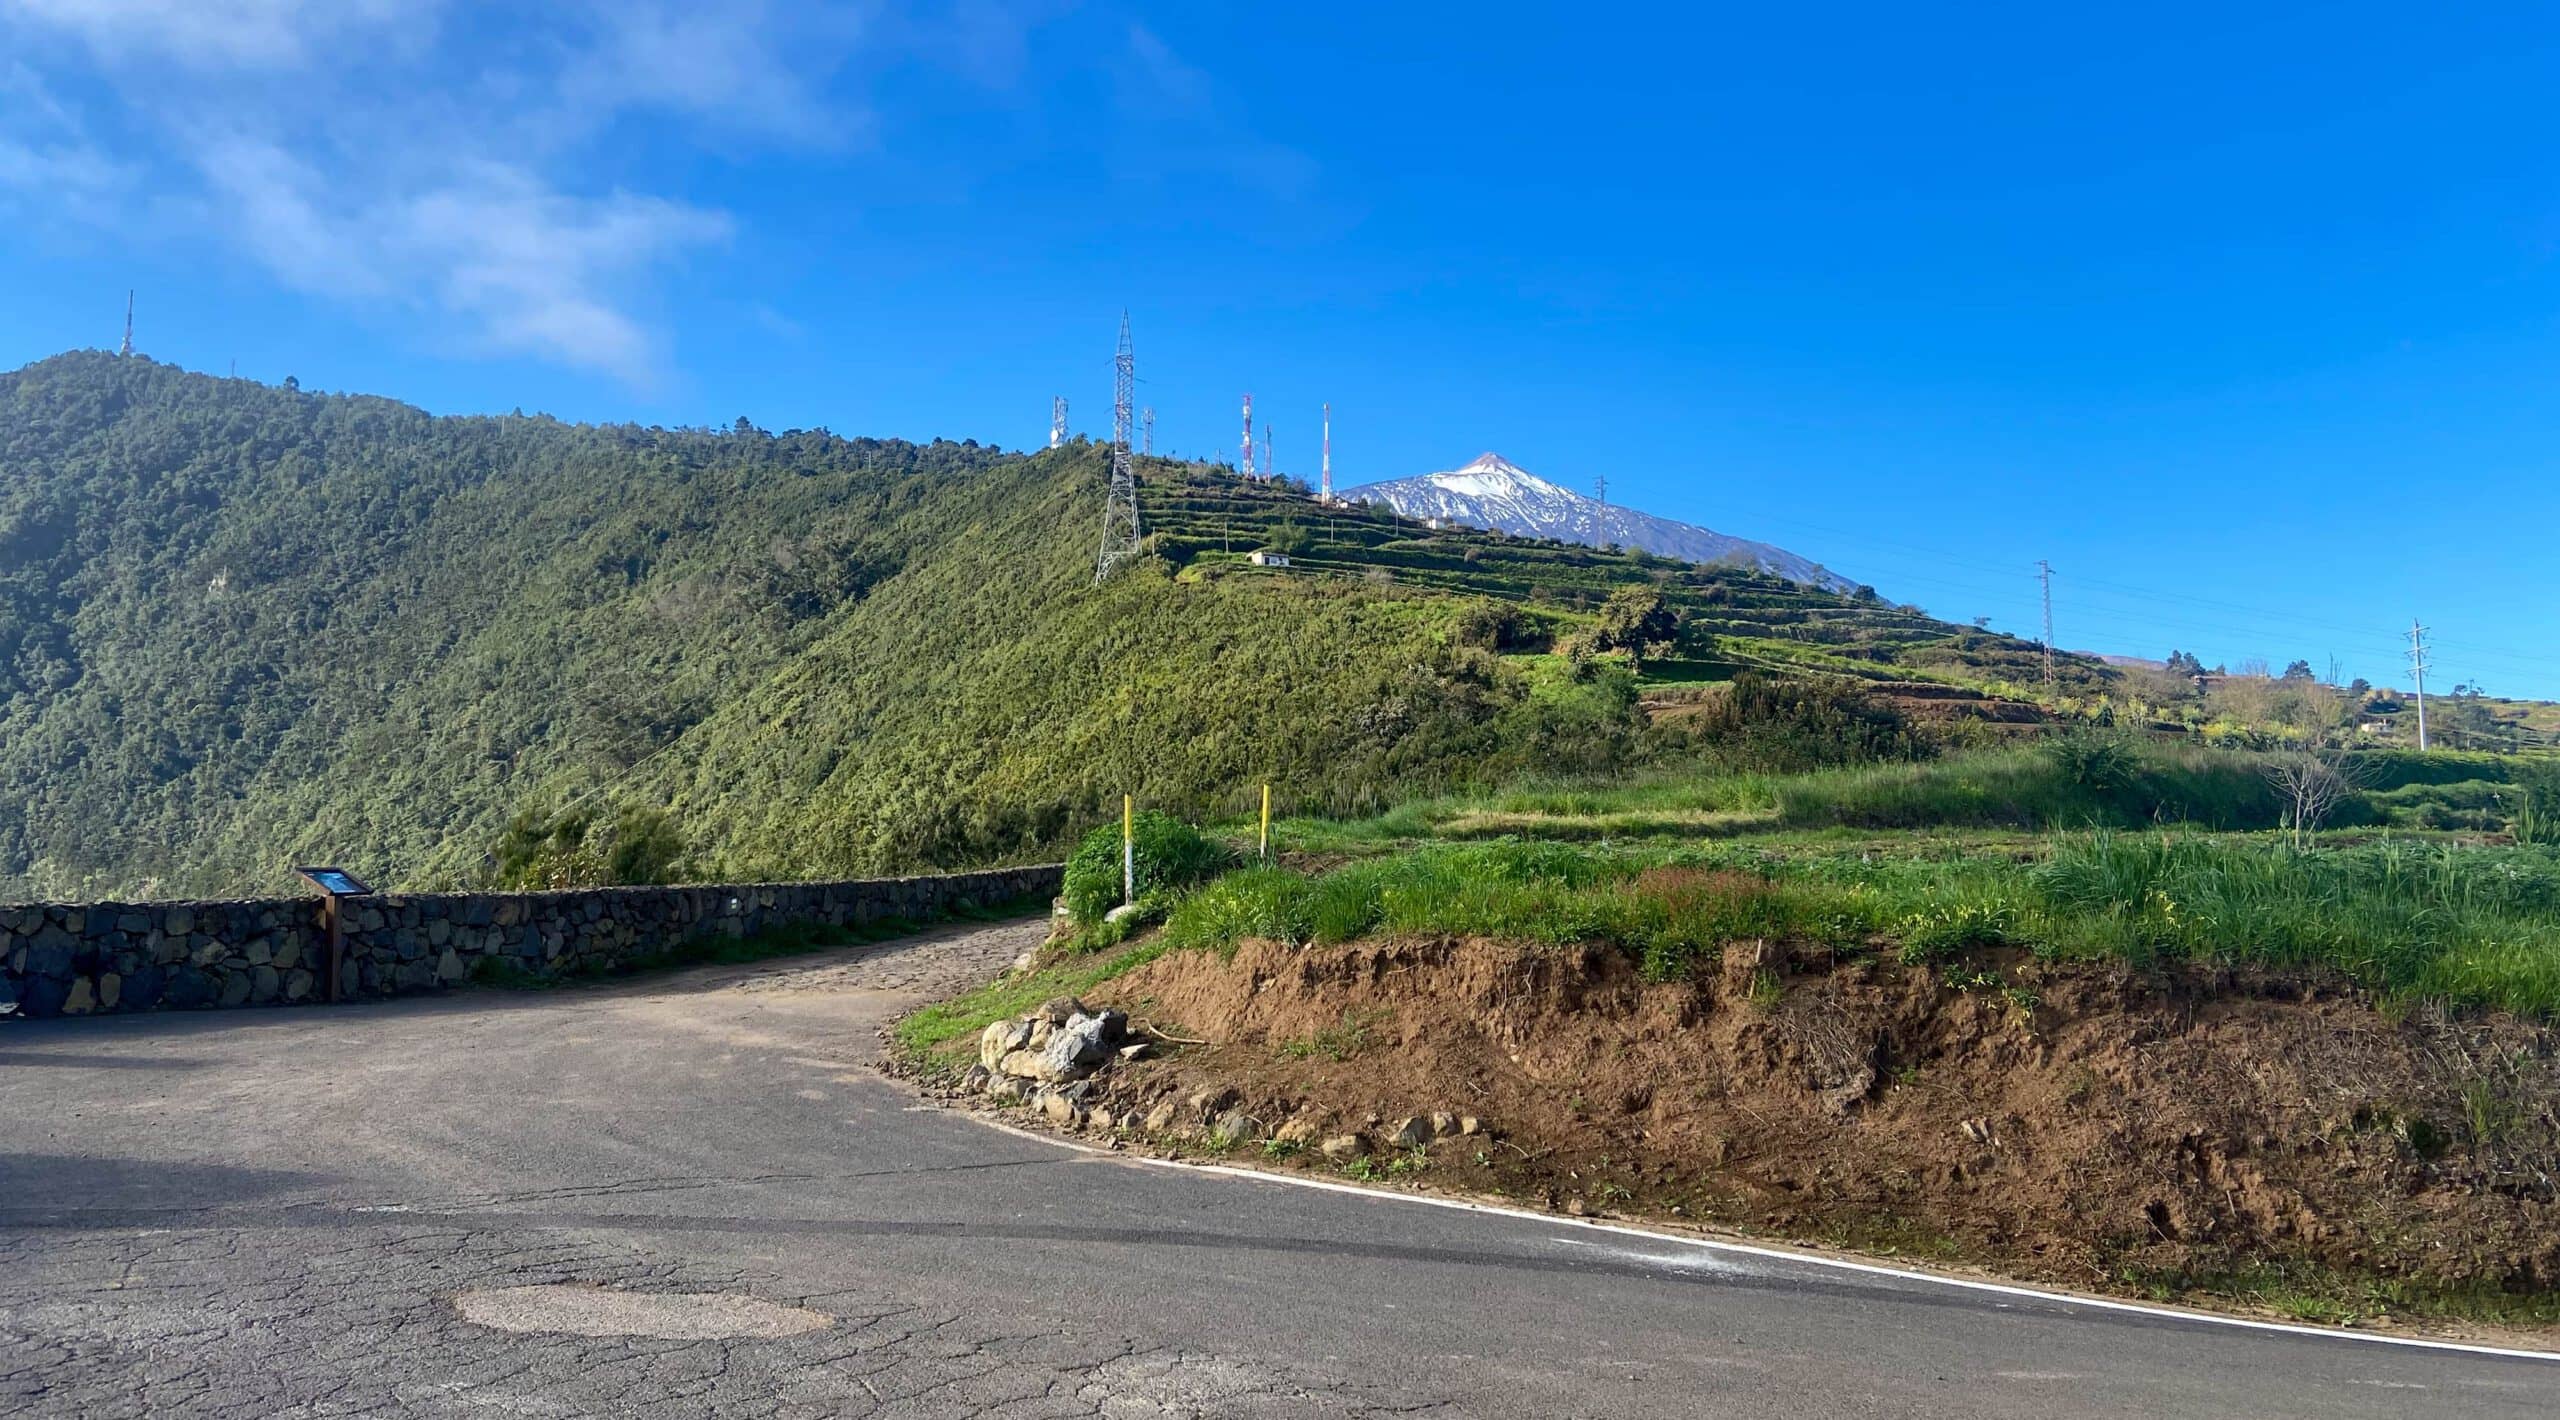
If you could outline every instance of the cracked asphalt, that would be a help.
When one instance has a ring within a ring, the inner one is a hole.
[[[1425,1207],[1086,1154],[929,1107],[873,1070],[876,1029],[909,1002],[996,971],[1044,930],[1038,922],[947,929],[886,946],[589,990],[462,994],[435,1001],[18,1023],[0,1031],[0,1415],[885,1417],[1424,1416],[2547,1416],[2560,1412],[2560,1364],[2252,1331],[1724,1253],[1553,1222]],[[545,1330],[527,1287],[702,1295],[701,1316],[818,1312],[827,1324],[619,1335],[592,1319],[651,1309],[605,1297],[583,1330]]]

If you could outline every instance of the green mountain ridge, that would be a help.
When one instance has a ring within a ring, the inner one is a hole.
[[[1099,588],[1091,576],[1106,450],[1084,443],[1026,456],[968,443],[569,424],[541,416],[437,416],[385,399],[270,387],[92,351],[0,374],[0,897],[243,893],[283,887],[289,862],[326,857],[403,887],[482,881],[499,832],[520,809],[632,805],[668,811],[698,875],[740,879],[879,872],[1043,855],[1129,794],[1180,812],[1241,810],[1266,778],[1301,807],[1371,809],[1400,793],[1534,771],[1605,770],[1676,750],[1638,705],[1643,685],[1762,667],[1993,686],[2028,676],[2029,645],[1744,572],[1408,523],[1371,509],[1324,510],[1297,491],[1161,460],[1141,464],[1149,553]],[[1611,594],[1631,587],[1681,619],[1642,680],[1609,657],[1564,656]],[[1246,566],[1242,552],[1271,544],[1294,552],[1287,572]],[[2104,668],[2072,662],[2074,683],[2103,684]]]

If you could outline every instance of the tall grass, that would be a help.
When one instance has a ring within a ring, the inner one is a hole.
[[[1162,940],[1170,947],[1226,950],[1247,939],[1323,945],[1377,935],[1430,934],[1617,946],[1659,978],[1689,973],[1730,942],[1758,939],[1818,944],[1836,951],[1891,951],[1910,961],[1945,960],[1993,946],[2025,947],[2043,956],[2333,969],[2376,991],[2560,1017],[2560,852],[2387,842],[2304,853],[2267,840],[2159,832],[2097,832],[2058,839],[2039,863],[1965,853],[1882,859],[1847,854],[1781,856],[1727,844],[1626,851],[1514,842],[1427,846],[1314,874],[1258,867],[1217,878],[1174,905]]]
[[[1500,791],[1411,801],[1375,818],[1361,820],[1289,819],[1279,827],[1281,844],[1304,852],[1359,852],[1398,842],[1533,833],[1546,837],[1590,839],[1666,834],[1711,838],[1804,829],[2000,828],[2048,831],[2186,825],[2226,831],[2275,827],[2282,812],[2257,756],[2196,746],[2113,740],[2096,756],[2074,742],[1999,747],[1920,761],[1894,761],[1784,775],[1658,770],[1605,783],[1531,782]],[[2341,823],[2371,817],[2351,810]]]

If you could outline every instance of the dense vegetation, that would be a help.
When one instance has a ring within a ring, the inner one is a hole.
[[[616,875],[790,876],[887,870],[1059,852],[1128,793],[1186,816],[1240,811],[1266,779],[1296,808],[1374,813],[1412,793],[1673,761],[1740,732],[1649,715],[1642,699],[1746,668],[1993,690],[2029,675],[2026,643],[1736,570],[1416,525],[1365,509],[1323,510],[1293,490],[1158,461],[1143,471],[1151,553],[1098,590],[1089,573],[1101,451],[1082,445],[1026,457],[966,443],[903,444],[824,433],[574,426],[545,417],[437,418],[398,403],[203,377],[145,360],[77,353],[0,376],[0,895],[237,892],[280,887],[292,859],[337,858],[385,883],[558,882]],[[1876,753],[1922,753],[1890,716],[1865,727]],[[1298,549],[1289,573],[1247,568],[1243,552],[1272,544]],[[2067,688],[2103,695],[2104,668],[2066,659]]]

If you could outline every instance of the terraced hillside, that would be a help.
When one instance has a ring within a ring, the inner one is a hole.
[[[443,418],[381,398],[315,394],[87,352],[0,374],[0,896],[244,892],[282,886],[288,861],[326,856],[401,887],[592,873],[641,862],[662,873],[789,877],[965,864],[1045,854],[1128,792],[1177,812],[1229,812],[1268,779],[1301,809],[1373,811],[1398,797],[1539,772],[1607,772],[1685,752],[1679,721],[1715,681],[1744,668],[1853,675],[1906,702],[2013,720],[2039,663],[2033,646],[1755,574],[1407,522],[1195,466],[1147,460],[1141,475],[1149,551],[1100,588],[1091,576],[1105,453],[1089,443],[1024,456],[974,444],[845,439],[826,432],[578,426],[538,416]],[[2098,688],[2112,672],[2073,660],[2065,688]],[[1263,545],[1292,552],[1287,570],[1247,565]]]
[[[1673,655],[1645,662],[1644,677],[1653,682],[1722,679],[1739,670],[1834,674],[1912,691],[1915,699],[1945,701],[1948,687],[2022,698],[2042,679],[2041,649],[2033,642],[1941,622],[1914,608],[1891,605],[1868,590],[1841,596],[1748,569],[1693,565],[1633,551],[1612,551],[1453,526],[1433,528],[1368,504],[1319,506],[1297,485],[1247,481],[1208,466],[1158,463],[1146,468],[1146,508],[1152,548],[1172,564],[1212,575],[1242,573],[1359,579],[1493,599],[1518,607],[1526,626],[1521,642],[1569,634],[1618,590],[1632,586],[1657,589],[1680,623]],[[2057,660],[2058,687],[2066,694],[2102,694],[2117,677],[2096,658],[2066,655]],[[1287,572],[1251,566],[1249,553],[1266,547],[1286,552]]]

